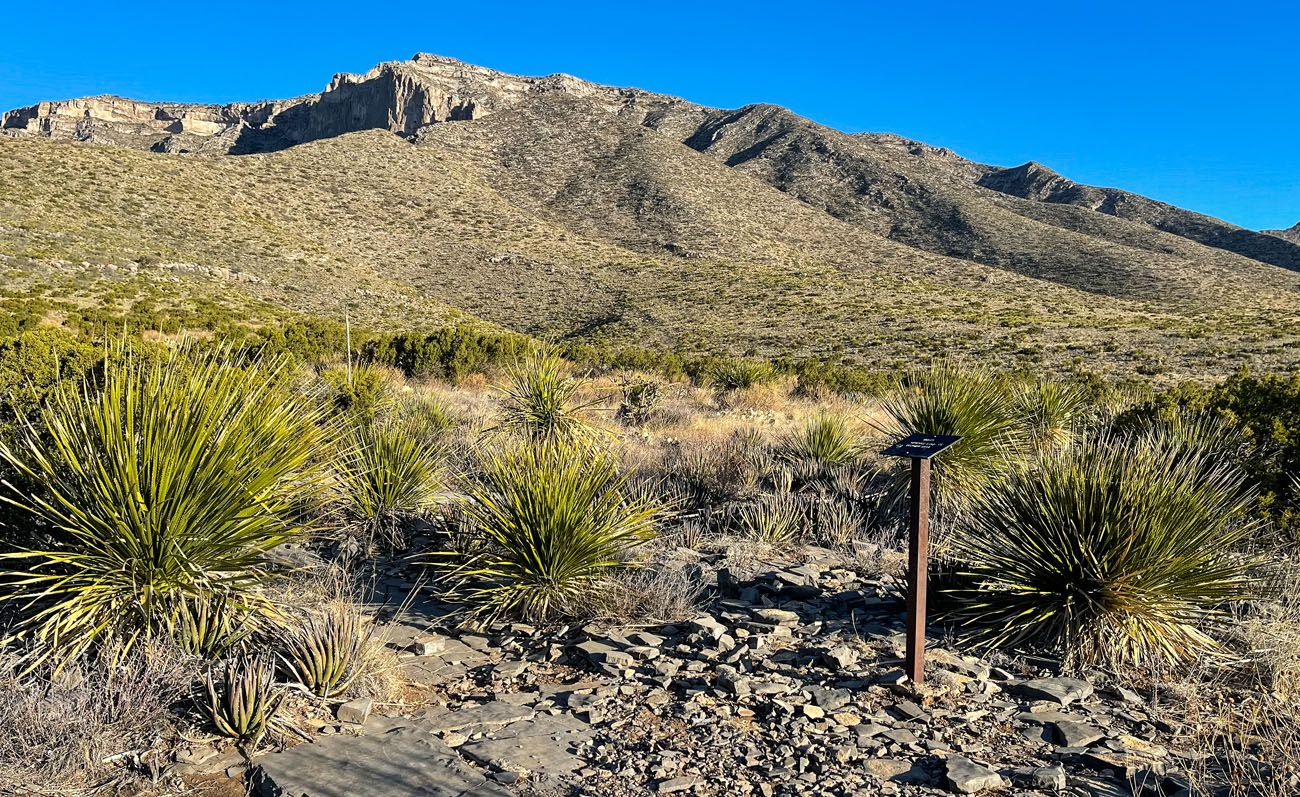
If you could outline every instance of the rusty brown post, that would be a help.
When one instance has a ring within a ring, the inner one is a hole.
[[[919,685],[924,680],[924,661],[928,556],[928,543],[930,504],[930,462],[928,458],[912,457],[911,463],[908,574],[906,658],[906,673],[913,683]]]

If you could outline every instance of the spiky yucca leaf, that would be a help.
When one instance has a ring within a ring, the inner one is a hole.
[[[1154,660],[1177,661],[1214,646],[1199,626],[1218,617],[1221,604],[1251,594],[1250,562],[1233,551],[1256,528],[1247,511],[1253,496],[1242,472],[1204,452],[1182,447],[1178,456],[1169,456],[1171,444],[1128,438],[1087,441],[1045,457],[1035,469],[1012,472],[1000,486],[981,495],[954,547],[973,586],[955,591],[965,605],[959,612],[986,643],[1002,645],[1031,641],[1052,646],[1078,662],[1110,661],[1127,665]]]
[[[419,516],[433,506],[440,483],[440,448],[427,437],[411,433],[405,424],[394,421],[358,420],[343,428],[335,470],[347,504],[348,513],[373,535],[380,534],[397,544],[397,526],[403,517]]]
[[[1086,431],[1092,419],[1093,411],[1086,393],[1081,384],[1041,379],[1033,382],[1016,386],[1014,394],[1018,412],[1022,414],[1028,427],[1031,444],[1039,450],[1054,450],[1070,445],[1077,437]]]
[[[798,430],[787,435],[778,442],[777,451],[778,457],[789,462],[812,462],[822,466],[832,466],[848,464],[858,460],[863,447],[847,421],[842,416],[823,414],[812,419]]]
[[[491,615],[507,613],[539,621],[577,610],[595,591],[609,569],[626,563],[627,550],[651,538],[658,507],[633,495],[614,455],[589,443],[563,439],[548,445],[528,444],[514,445],[485,454],[481,478],[468,488],[464,511],[473,534],[479,537],[485,549],[466,563],[457,574],[470,600],[480,604],[479,611]]]
[[[585,383],[571,374],[569,365],[557,355],[542,351],[535,351],[509,369],[507,383],[502,386],[502,413],[501,428],[533,441],[546,442],[583,436],[592,430],[584,417],[597,401],[577,402],[577,396]]]
[[[716,363],[708,371],[709,381],[720,391],[731,392],[750,388],[771,382],[776,378],[776,372],[770,364],[754,360],[742,359],[731,359]]]
[[[1005,382],[979,369],[962,369],[949,365],[941,365],[913,375],[880,402],[883,432],[895,440],[917,433],[959,436],[963,439],[932,462],[932,478],[935,506],[941,509],[957,509],[970,500],[1011,466],[1020,462],[1026,451],[1029,426]],[[895,500],[903,500],[908,488],[907,462],[899,459],[892,493]]]
[[[346,691],[362,673],[367,649],[373,634],[373,625],[355,611],[347,608],[333,607],[322,612],[311,612],[292,619],[292,624],[283,627],[281,661],[289,675],[313,694],[328,699]]]
[[[40,486],[33,494],[21,494],[9,484],[3,498],[16,509],[17,520],[48,531],[49,546],[4,554],[1,578],[19,615],[18,632],[63,661],[85,652],[106,636],[120,638],[124,652],[141,633],[166,632],[166,617],[178,598],[226,597],[237,604],[255,600],[252,590],[266,578],[264,554],[297,533],[296,512],[307,486],[303,481],[319,439],[316,410],[289,389],[292,374],[282,359],[237,363],[226,349],[205,352],[175,351],[154,359],[122,350],[109,358],[101,382],[59,392],[12,445],[0,444],[0,460],[19,474],[21,483]]]
[[[218,685],[209,671],[206,681],[208,700],[205,708],[214,726],[221,735],[256,746],[275,721],[284,697],[283,692],[275,686],[275,667],[269,660],[261,658],[244,658],[225,663],[223,677]]]

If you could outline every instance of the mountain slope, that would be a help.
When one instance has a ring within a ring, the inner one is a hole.
[[[1072,198],[1087,193],[1046,177],[1043,191],[942,149],[884,134],[845,135],[769,105],[722,111],[643,91],[599,86],[566,76],[520,78],[431,56],[336,78],[324,93],[291,100],[218,106],[152,105],[108,98],[49,103],[5,115],[0,143],[0,258],[16,283],[35,293],[126,294],[123,274],[235,302],[241,297],[395,328],[425,327],[464,312],[531,333],[606,342],[799,357],[816,355],[887,368],[944,352],[1006,363],[1182,375],[1228,370],[1249,358],[1264,365],[1288,362],[1295,356],[1297,273],[1154,227]]]
[[[1263,231],[1266,233],[1283,239],[1290,242],[1300,245],[1300,222],[1292,227],[1284,230],[1273,230]]]

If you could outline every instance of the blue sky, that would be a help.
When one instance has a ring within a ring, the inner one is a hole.
[[[1126,188],[1254,228],[1287,227],[1300,220],[1300,2],[1061,2],[643,3],[449,3],[280,2],[211,4],[64,2],[55,4],[5,2],[0,11],[0,107],[9,108],[49,99],[111,92],[143,99],[213,102],[286,97],[321,90],[335,72],[356,71],[425,50],[524,75],[566,71],[598,82],[637,86],[723,107],[771,101],[843,131],[890,131],[949,148],[979,161],[1010,166],[1035,159],[1081,182]]]

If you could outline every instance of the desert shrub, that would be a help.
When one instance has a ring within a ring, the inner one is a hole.
[[[699,615],[699,604],[706,585],[697,568],[669,566],[665,563],[642,567],[618,568],[612,570],[596,603],[596,615],[602,618],[622,623],[650,623],[659,624],[683,622]]]
[[[377,338],[363,345],[361,351],[367,360],[399,368],[409,377],[423,378],[436,377],[456,382],[471,374],[517,361],[531,350],[532,345],[526,337],[511,333],[487,331],[465,326],[440,329],[428,334],[408,333]]]
[[[768,456],[759,432],[752,430],[739,430],[721,441],[711,440],[694,443],[681,442],[666,449],[663,469],[671,486],[685,508],[699,508],[750,496],[758,492],[761,478],[768,467]]]
[[[975,586],[955,590],[967,604],[960,613],[978,629],[978,636],[992,645],[1011,645],[1030,641],[1060,650],[1077,662],[1109,661],[1124,664],[1175,662],[1214,646],[1201,626],[1219,618],[1222,604],[1251,595],[1250,561],[1232,550],[1256,528],[1247,518],[1253,496],[1243,473],[1195,448],[1181,448],[1179,456],[1169,457],[1170,447],[1134,439],[1098,439],[1048,455],[1032,470],[1011,471],[997,488],[981,493],[964,529],[954,541],[957,556]]]
[[[318,611],[312,611],[289,617],[277,630],[281,649],[280,659],[287,676],[318,697],[329,698],[345,693],[364,673],[375,627],[353,605],[335,604]]]
[[[402,547],[401,525],[406,519],[422,515],[433,506],[441,481],[439,463],[442,453],[440,447],[427,437],[411,432],[406,424],[392,420],[359,420],[344,426],[334,463],[334,469],[343,494],[345,510],[350,520],[367,533],[368,543],[380,539],[395,547]]]
[[[1245,444],[1236,461],[1260,487],[1259,509],[1294,541],[1300,541],[1300,490],[1296,489],[1295,477],[1300,476],[1300,374],[1284,375],[1275,374],[1257,375],[1242,370],[1215,387],[1186,383],[1157,395],[1120,415],[1114,424],[1121,431],[1140,429],[1155,423],[1170,423],[1189,414],[1209,414],[1238,429]]]
[[[75,663],[56,674],[45,668],[30,673],[28,660],[7,652],[0,652],[0,760],[0,785],[41,784],[47,794],[79,794],[101,783],[110,765],[104,762],[119,754],[139,751],[142,761],[156,765],[167,764],[167,750],[154,748],[174,722],[173,708],[192,687],[192,669],[162,647],[150,645],[137,648],[111,668]]]
[[[627,563],[629,550],[651,538],[657,506],[629,496],[628,483],[612,453],[579,441],[561,439],[549,444],[515,444],[484,454],[481,474],[468,488],[463,510],[479,553],[465,561],[455,575],[463,593],[482,614],[509,614],[537,621],[577,612],[596,594],[611,568]]]
[[[1024,416],[1005,382],[981,370],[941,365],[913,375],[880,402],[884,430],[893,440],[917,433],[961,436],[962,440],[932,462],[932,481],[936,508],[954,509],[969,501],[1023,457],[1026,448],[1028,429]],[[895,502],[906,496],[908,477],[906,460],[899,460],[892,491]]]
[[[166,632],[166,618],[178,598],[226,596],[237,605],[254,601],[254,588],[266,579],[264,554],[298,532],[295,511],[306,487],[302,481],[319,441],[316,409],[287,388],[292,376],[282,360],[267,360],[236,368],[220,350],[191,356],[179,351],[159,360],[130,354],[111,360],[98,387],[90,384],[58,391],[12,446],[0,445],[0,460],[38,490],[31,495],[8,490],[3,497],[15,510],[5,521],[41,531],[42,544],[4,554],[1,578],[19,615],[16,632],[64,659],[82,653],[109,636],[131,641],[143,633]]]
[[[585,383],[572,375],[568,364],[558,356],[547,352],[535,352],[509,368],[506,382],[502,387],[502,409],[501,428],[525,438],[536,441],[550,441],[581,436],[590,431],[585,415],[596,402],[581,402],[576,399]]]
[[[662,387],[658,382],[651,379],[636,379],[626,378],[620,382],[621,399],[616,416],[625,423],[634,426],[643,426],[652,421],[663,402]]]
[[[762,497],[758,501],[740,506],[735,512],[734,527],[742,537],[769,545],[783,547],[792,545],[803,538],[807,532],[809,520],[804,502],[796,495],[784,492]]]
[[[209,673],[206,680],[207,701],[204,707],[218,734],[255,747],[274,724],[284,699],[284,692],[275,684],[275,666],[269,659],[246,657],[224,663],[222,676],[218,681]]]
[[[331,407],[336,413],[357,415],[361,417],[373,418],[393,400],[392,381],[383,369],[369,363],[362,363],[347,367],[336,366],[321,372],[320,377],[326,387]]]
[[[61,385],[78,383],[103,359],[103,351],[64,331],[53,329],[37,329],[0,341],[0,438],[11,435],[22,421],[33,416],[51,393]]]
[[[867,524],[867,517],[853,504],[840,500],[822,499],[811,505],[811,520],[813,531],[813,538],[820,544],[835,547],[846,546],[858,537]]]
[[[889,373],[807,359],[793,367],[796,378],[795,394],[806,398],[821,399],[831,395],[846,396],[879,396],[887,393],[896,381]]]
[[[444,405],[432,396],[418,393],[402,396],[390,411],[392,420],[403,427],[412,437],[431,444],[442,442],[446,434],[456,426],[456,420]]]

